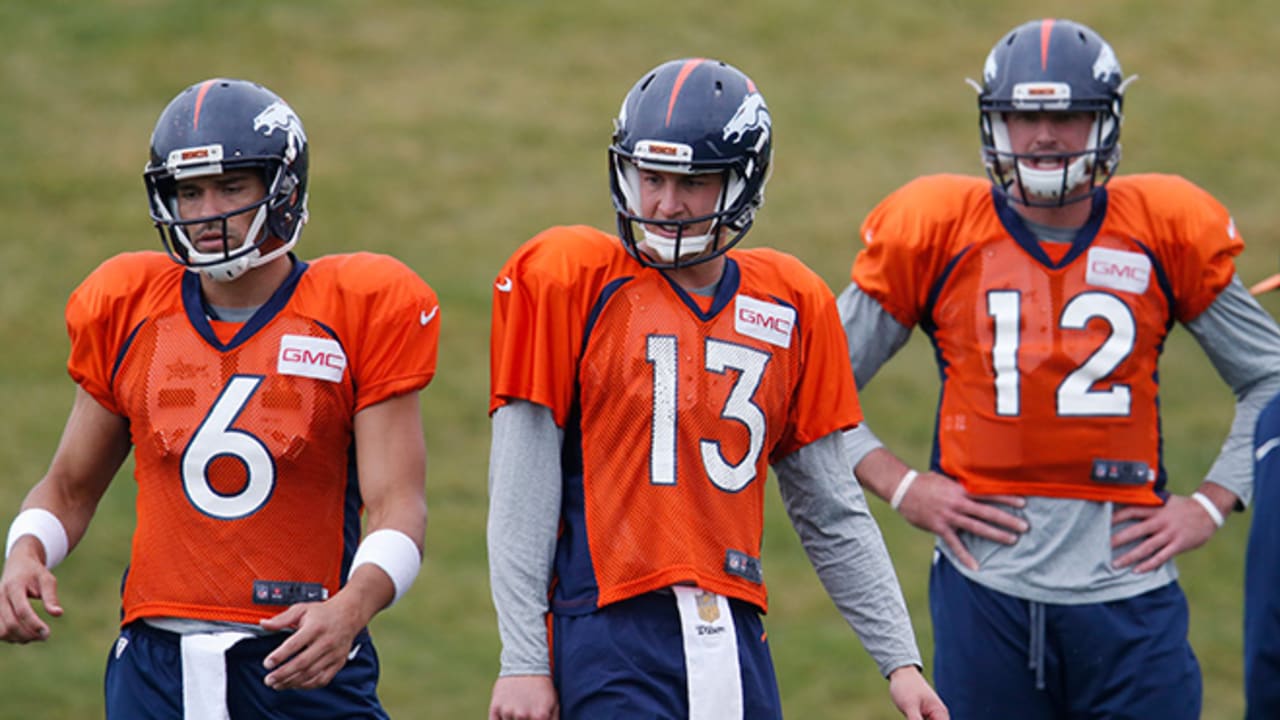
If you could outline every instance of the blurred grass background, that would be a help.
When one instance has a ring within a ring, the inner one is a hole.
[[[483,718],[499,651],[485,568],[487,340],[489,284],[503,259],[522,241],[549,224],[581,222],[612,229],[604,159],[612,119],[625,92],[643,71],[669,58],[699,55],[725,59],[752,75],[768,99],[775,123],[776,167],[761,220],[746,242],[785,248],[813,266],[837,291],[846,284],[860,218],[880,197],[917,174],[942,171],[979,173],[976,102],[962,79],[979,75],[987,50],[1006,29],[1033,17],[1062,15],[1091,24],[1112,42],[1126,71],[1142,75],[1129,92],[1122,170],[1184,173],[1229,205],[1248,244],[1238,269],[1247,284],[1280,269],[1280,216],[1275,209],[1275,173],[1280,164],[1275,73],[1280,21],[1263,0],[1017,2],[938,0],[927,3],[816,0],[707,2],[433,0],[164,2],[160,0],[47,1],[0,4],[0,422],[0,520],[6,527],[24,494],[46,469],[72,398],[61,312],[68,292],[99,262],[118,251],[161,247],[148,221],[141,177],[151,126],[165,103],[185,85],[216,75],[256,79],[286,98],[303,118],[312,146],[312,220],[298,249],[303,256],[362,249],[395,254],[421,273],[441,295],[444,319],[439,373],[423,402],[430,453],[428,560],[412,593],[373,624],[383,663],[381,695],[397,718]],[[131,534],[133,482],[125,471],[109,491],[85,540],[58,572],[65,614],[46,644],[0,647],[0,718],[85,718],[101,716],[101,672],[115,630],[119,578]],[[771,492],[765,555],[774,608],[768,622],[787,714],[796,718],[893,718],[884,682],[826,598]],[[1210,545],[1179,558],[1192,609],[1191,636],[1204,669],[1206,718],[1241,717],[1241,567],[1249,515],[1237,515]],[[1232,398],[1184,329],[1169,341],[1162,372],[1166,461],[1175,491],[1188,492],[1208,467],[1230,422]],[[926,464],[938,384],[928,344],[918,335],[863,394],[866,413],[879,435],[917,466]],[[926,660],[931,652],[925,578],[931,541],[873,500],[905,588]]]

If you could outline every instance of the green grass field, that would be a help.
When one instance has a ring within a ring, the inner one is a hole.
[[[889,2],[817,0],[709,2],[410,0],[183,3],[157,0],[50,1],[0,4],[0,425],[0,524],[6,526],[53,452],[72,396],[61,311],[68,292],[102,259],[122,251],[161,246],[148,220],[141,175],[154,118],[178,89],[216,75],[258,79],[288,99],[306,124],[312,146],[312,220],[298,249],[303,256],[362,249],[395,254],[421,273],[441,295],[444,320],[439,374],[423,398],[429,450],[427,562],[411,594],[373,625],[383,662],[382,696],[397,718],[483,718],[499,649],[485,566],[487,336],[489,285],[502,260],[523,240],[551,223],[585,223],[612,228],[604,151],[620,99],[640,73],[665,59],[702,54],[727,60],[753,75],[769,102],[775,125],[776,166],[766,207],[746,244],[777,246],[810,263],[836,290],[846,285],[860,218],[880,197],[917,174],[941,171],[980,173],[975,98],[962,79],[979,75],[986,51],[1005,29],[1035,16],[1065,14],[1094,26],[1112,42],[1126,71],[1142,76],[1130,89],[1122,171],[1180,172],[1229,205],[1249,245],[1238,265],[1246,284],[1280,269],[1280,215],[1275,210],[1280,97],[1274,77],[1280,22],[1264,0],[1128,0],[1065,2]],[[124,472],[107,495],[84,542],[57,572],[66,613],[44,645],[0,647],[0,719],[100,717],[102,666],[116,628],[118,587],[132,528],[132,479]],[[771,492],[765,557],[774,606],[768,624],[789,718],[895,718],[883,680],[824,594]],[[1205,675],[1205,718],[1241,717],[1241,583],[1248,514],[1235,516],[1213,542],[1178,561],[1192,605],[1191,632]],[[1209,465],[1230,421],[1232,398],[1184,329],[1173,333],[1162,367],[1166,461],[1175,491],[1189,492]],[[918,467],[926,463],[937,387],[929,348],[919,335],[864,393],[865,411],[878,434]],[[873,500],[906,591],[926,659],[931,649],[925,583],[931,541]]]

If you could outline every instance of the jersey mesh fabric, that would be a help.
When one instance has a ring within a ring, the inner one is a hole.
[[[910,183],[890,196],[869,215],[861,230],[867,245],[854,263],[852,279],[906,327],[920,324],[934,343],[943,378],[936,441],[936,466],[977,494],[1007,493],[1155,505],[1163,479],[1158,394],[1158,359],[1173,323],[1193,320],[1231,280],[1242,244],[1225,209],[1205,193],[1179,177],[1149,175],[1114,179],[1073,244],[1043,247],[1002,200],[993,199],[988,182],[974,177],[932,176]]]
[[[819,278],[792,257],[770,250],[732,250],[724,278],[710,302],[685,295],[657,271],[643,267],[627,255],[617,239],[590,228],[554,228],[528,242],[501,271],[494,295],[491,408],[516,398],[546,405],[566,433],[565,497],[553,605],[558,612],[580,612],[677,583],[690,583],[767,608],[767,596],[761,579],[728,564],[728,557],[760,558],[763,496],[768,464],[821,437],[862,420],[833,296]]]
[[[137,521],[123,594],[124,622],[151,615],[254,623],[283,609],[254,594],[254,581],[319,584],[330,594],[337,592],[359,536],[360,499],[354,470],[353,425],[356,411],[389,397],[426,386],[434,373],[438,324],[419,322],[437,307],[433,291],[396,260],[370,254],[337,256],[295,266],[294,275],[247,324],[209,321],[199,303],[198,279],[158,253],[136,253],[117,257],[96,270],[73,294],[66,310],[73,347],[68,369],[80,385],[107,408],[129,419],[135,459]]]
[[[279,317],[248,343],[220,353],[192,331],[185,315],[175,313],[143,324],[117,376],[117,385],[137,449],[137,476],[181,478],[182,482],[139,482],[138,517],[129,582],[125,586],[124,602],[132,614],[188,616],[200,608],[221,608],[235,620],[256,620],[262,609],[240,615],[254,580],[318,583],[336,593],[341,576],[348,473],[353,395],[350,379],[340,384],[275,373],[276,355],[285,336],[328,338],[315,323],[298,317]],[[225,452],[198,469],[184,467],[184,458],[196,449],[197,432],[210,443],[259,442],[266,454]],[[247,494],[243,510],[200,511],[201,483],[221,500]],[[143,579],[161,576],[171,567],[186,567],[182,591]],[[258,507],[249,506],[250,483],[271,483],[270,496]],[[242,406],[228,389],[233,381],[257,384]],[[231,425],[219,428],[209,409],[221,406],[236,414]],[[177,608],[169,605],[177,595],[186,598]]]

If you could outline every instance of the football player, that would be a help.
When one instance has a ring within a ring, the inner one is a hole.
[[[434,377],[439,323],[436,294],[397,259],[365,252],[305,261],[292,254],[307,217],[309,145],[301,120],[279,96],[252,81],[215,78],[192,85],[174,97],[156,122],[144,178],[151,214],[167,252],[132,252],[106,260],[72,293],[65,310],[71,343],[69,371],[78,386],[71,413],[47,474],[31,489],[9,531],[0,590],[0,638],[17,644],[48,639],[51,626],[35,612],[30,599],[39,599],[50,616],[62,615],[52,568],[81,540],[100,499],[131,449],[135,456],[136,526],[122,589],[121,629],[105,670],[106,715],[113,718],[386,718],[375,691],[379,665],[366,627],[373,615],[403,595],[418,571],[425,528],[425,454],[418,393]]]
[[[855,376],[864,386],[920,325],[934,346],[942,382],[933,453],[928,471],[907,470],[864,429],[851,433],[852,460],[898,468],[865,480],[874,493],[938,540],[930,584],[937,689],[956,718],[1199,717],[1202,693],[1199,666],[1187,639],[1188,609],[1172,558],[1204,543],[1251,495],[1250,441],[1256,412],[1280,387],[1280,331],[1237,279],[1233,259],[1244,246],[1229,212],[1208,193],[1177,175],[1115,176],[1127,79],[1110,45],[1092,29],[1070,20],[1046,19],[1021,24],[998,40],[986,60],[977,97],[987,179],[942,174],[918,178],[888,196],[866,217],[849,287],[838,298]],[[1170,494],[1161,454],[1158,359],[1175,321],[1187,326],[1238,399],[1235,420],[1219,457],[1192,495]]]
[[[1280,716],[1280,524],[1275,521],[1280,508],[1280,419],[1280,395],[1276,395],[1259,413],[1254,438],[1254,492],[1245,566],[1244,589],[1244,622],[1243,643],[1246,720],[1263,720]],[[1280,273],[1262,281],[1249,288],[1254,295],[1280,288]]]
[[[833,296],[818,276],[791,256],[769,249],[738,249],[762,202],[771,164],[772,126],[766,101],[748,76],[721,61],[695,58],[667,62],[644,74],[624,98],[609,151],[610,179],[620,238],[585,226],[552,227],[522,245],[499,272],[493,291],[489,545],[492,587],[502,645],[500,676],[494,686],[489,716],[493,720],[564,718],[779,718],[782,710],[761,616],[768,606],[761,552],[765,477],[772,464],[789,514],[825,586],[888,680],[892,699],[908,718],[943,718],[947,713],[923,677],[910,620],[879,530],[843,457],[842,431],[862,421]]]
[[[1246,720],[1261,720],[1280,716],[1280,523],[1275,522],[1280,503],[1280,424],[1280,394],[1260,412],[1255,437],[1255,488],[1253,511],[1246,554],[1244,594],[1244,664]]]

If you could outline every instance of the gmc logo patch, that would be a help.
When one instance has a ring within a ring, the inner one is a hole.
[[[739,294],[735,299],[734,316],[735,330],[742,335],[785,348],[789,348],[795,322],[796,312],[794,308],[766,302]]]
[[[1096,247],[1090,249],[1087,257],[1086,282],[1090,284],[1138,294],[1145,292],[1149,285],[1151,272],[1151,262],[1149,257],[1141,253]]]
[[[277,372],[283,375],[294,375],[332,382],[341,382],[347,363],[347,359],[339,343],[335,339],[293,335],[286,335],[281,338],[280,348],[277,361]]]

